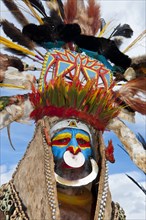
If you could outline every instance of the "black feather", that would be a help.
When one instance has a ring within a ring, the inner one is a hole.
[[[57,14],[55,10],[51,10],[50,13],[51,19],[52,19],[55,26],[56,27],[61,24],[63,24],[63,22],[59,15]]]
[[[38,11],[45,17],[47,17],[47,15],[45,11],[45,9],[41,1],[39,0],[29,0],[30,4],[35,8],[38,10],[36,11]]]
[[[19,9],[16,4],[15,4],[13,0],[2,0],[3,2],[9,10],[21,25],[24,26],[28,24],[29,23],[23,14]]]
[[[125,153],[129,155],[127,151],[125,149],[123,145],[119,145],[118,143],[118,145]]]
[[[34,43],[27,37],[23,35],[19,29],[14,26],[15,25],[11,23],[6,20],[2,20],[1,23],[3,29],[5,34],[10,38],[11,38],[13,42],[16,42],[23,46],[28,47],[26,48],[33,49],[35,47]]]
[[[58,30],[60,40],[62,40],[66,42],[70,42],[76,40],[74,39],[79,39],[81,35],[80,36],[81,32],[81,29],[79,25],[75,23],[73,24],[69,24],[57,26],[59,27],[57,28]]]
[[[119,24],[114,30],[113,32],[110,36],[110,38],[116,36],[122,36],[127,38],[131,38],[133,34],[133,30],[131,28],[128,24],[125,24],[121,26],[121,24]]]
[[[143,146],[143,147],[146,151],[146,141],[143,136],[139,133],[136,135],[137,138]]]
[[[100,20],[101,22],[100,31],[102,31],[106,24],[105,20],[102,18]]]
[[[42,44],[40,43],[51,41],[51,42],[55,40],[54,38],[55,36],[53,32],[53,31],[52,27],[48,26],[50,25],[46,23],[47,24],[42,25],[38,25],[38,26],[34,24],[30,24],[24,27],[22,32],[23,32],[24,35],[28,37],[35,42],[39,44]]]
[[[132,177],[127,174],[126,174],[128,178],[132,180],[144,193],[145,195],[146,193],[146,189],[135,181]]]
[[[93,51],[97,52],[102,55],[106,57],[109,60],[116,65],[121,67],[124,69],[125,69],[130,66],[131,62],[131,59],[126,55],[121,52],[116,45],[114,41],[102,37],[98,38],[93,36],[81,35],[77,36],[75,36],[74,42],[81,48],[82,48]]]
[[[61,0],[57,0],[59,8],[61,15],[61,16],[64,20],[65,16],[64,13],[64,9],[63,4]]]

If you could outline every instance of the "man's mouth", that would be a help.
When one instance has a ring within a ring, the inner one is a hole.
[[[79,175],[78,174],[78,179],[72,179],[75,175],[75,173],[70,172],[70,177],[73,177],[70,179],[63,177],[62,177],[55,172],[55,177],[57,182],[62,185],[76,187],[86,185],[93,181],[97,176],[98,172],[98,166],[95,160],[94,159],[90,159],[92,169],[90,173],[86,176],[82,178],[79,178],[80,175]],[[76,169],[75,170],[75,171],[80,170],[80,168]],[[70,171],[73,170],[71,166],[70,170],[71,169]],[[69,169],[68,170],[69,172]],[[80,174],[80,171],[79,173]]]

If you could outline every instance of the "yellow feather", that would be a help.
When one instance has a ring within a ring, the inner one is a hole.
[[[17,89],[25,89],[25,87],[24,86],[20,86],[9,84],[0,83],[0,87],[5,87]]]
[[[102,37],[108,26],[110,25],[111,21],[107,23],[103,28],[98,35],[98,37]]]
[[[35,17],[39,22],[40,24],[44,24],[44,23],[41,17],[39,16],[30,3],[29,0],[23,0],[23,1],[28,7],[31,11]]]
[[[127,46],[123,52],[123,53],[127,53],[126,52],[130,50],[128,49],[131,49],[135,44],[136,46],[136,42],[137,43],[145,37],[146,37],[146,30],[145,30],[131,43],[128,47]]]
[[[14,43],[11,41],[1,36],[0,37],[0,44],[2,44],[8,47],[9,48],[15,49],[24,53],[27,54],[31,55],[35,57],[37,55],[35,53],[21,46],[16,44],[17,43]]]

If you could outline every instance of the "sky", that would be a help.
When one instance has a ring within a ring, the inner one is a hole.
[[[106,145],[108,140],[112,138],[115,149],[115,153],[114,151],[116,161],[113,165],[109,163],[109,183],[112,195],[113,200],[119,202],[124,209],[128,220],[146,220],[146,214],[145,210],[146,204],[146,200],[143,193],[139,189],[133,182],[131,182],[125,174],[129,174],[131,176],[142,185],[145,186],[145,176],[133,163],[128,156],[118,145],[120,143],[118,139],[113,132],[105,132],[104,137]],[[145,0],[112,0],[100,0],[101,8],[101,15],[105,20],[107,22],[112,20],[111,27],[115,27],[115,24],[122,24],[126,23],[130,25],[134,32],[132,39],[125,40],[121,50],[123,50],[144,30],[146,26],[146,22],[145,15],[146,4]],[[11,138],[14,146],[16,148],[15,152],[11,147],[8,138],[6,129],[2,129],[0,136],[0,164],[1,176],[0,180],[1,184],[7,182],[11,177],[12,173],[13,173],[18,162],[22,157],[27,147],[27,146],[33,135],[35,125],[33,121],[29,124],[31,125],[15,123],[15,121],[11,126]],[[135,124],[125,122],[135,134],[140,133],[146,137],[146,118],[140,114],[136,114],[136,120]],[[129,51],[127,53],[130,57],[134,57],[140,55],[145,54],[146,50],[144,41],[142,41]],[[12,93],[1,88],[1,95],[8,95],[12,94]],[[1,4],[1,10],[3,15],[8,12]],[[20,92],[13,90],[13,94],[20,94]]]

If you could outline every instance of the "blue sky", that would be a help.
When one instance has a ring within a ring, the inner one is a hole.
[[[104,138],[106,144],[110,138],[111,140],[112,138],[115,149],[115,157],[116,161],[113,165],[109,163],[110,185],[112,191],[113,199],[120,202],[126,211],[127,217],[128,220],[145,220],[146,214],[144,210],[145,204],[144,196],[140,190],[125,176],[125,173],[129,173],[133,177],[142,184],[144,185],[145,177],[141,171],[136,167],[128,156],[118,145],[120,143],[118,139],[113,132],[105,132]],[[15,152],[11,147],[8,138],[6,129],[2,129],[0,136],[0,150],[1,176],[1,183],[6,182],[10,178],[15,166],[23,156],[28,144],[31,139],[33,135],[35,125],[32,121],[30,125],[15,123],[11,124],[11,138],[16,150]],[[142,32],[145,28],[146,24],[146,20],[144,19],[145,13],[146,4],[145,0],[130,0],[122,1],[101,0],[101,11],[102,17],[104,17],[106,21],[114,20],[113,24],[122,24],[127,23],[131,26],[134,31],[133,39],[126,40],[121,49],[123,49]],[[140,133],[144,136],[146,136],[146,118],[140,114],[136,114],[136,124],[126,123],[133,131],[135,133]],[[140,42],[139,44],[135,46],[132,50],[128,51],[127,54],[132,57],[144,54],[146,52],[144,42]],[[1,95],[7,95],[12,94],[9,90],[7,93],[5,89],[1,89]],[[2,15],[7,13],[6,8],[1,7]],[[18,90],[17,91],[13,90],[13,94],[20,94]]]

